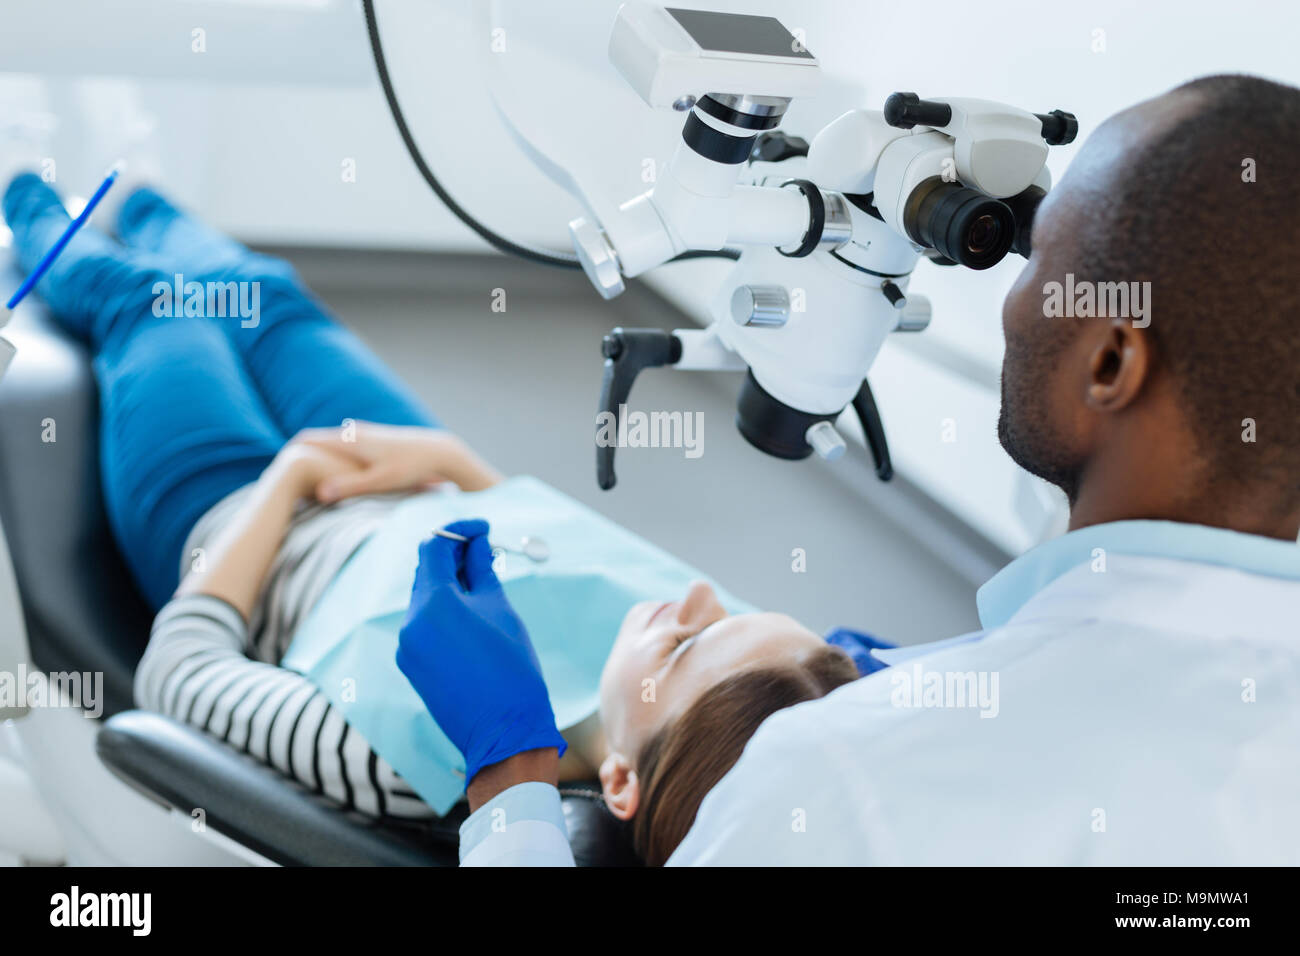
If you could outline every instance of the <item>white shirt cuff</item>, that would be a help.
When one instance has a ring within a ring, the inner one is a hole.
[[[507,789],[466,818],[460,829],[460,861],[462,866],[574,866],[558,790],[551,785],[539,782],[527,782]]]

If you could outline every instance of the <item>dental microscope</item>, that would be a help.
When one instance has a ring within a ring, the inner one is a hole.
[[[866,376],[888,333],[921,331],[930,324],[930,302],[909,290],[911,274],[922,256],[942,265],[987,269],[1012,252],[1028,257],[1033,217],[1052,182],[1045,166],[1049,146],[1071,143],[1079,131],[1075,116],[1062,110],[1038,114],[1000,103],[971,98],[925,99],[906,91],[889,95],[881,110],[851,109],[819,131],[810,143],[778,128],[791,101],[817,94],[822,72],[815,56],[774,17],[675,8],[634,0],[619,7],[607,47],[610,62],[648,107],[687,114],[675,151],[650,190],[620,203],[590,187],[538,144],[535,111],[510,108],[508,84],[496,83],[485,52],[486,83],[505,127],[536,166],[579,201],[587,213],[568,224],[575,255],[526,247],[492,231],[453,200],[425,161],[402,114],[383,53],[373,0],[362,0],[371,48],[391,116],[420,174],[452,213],[499,250],[550,266],[583,269],[600,295],[613,299],[632,278],[670,261],[711,256],[736,260],[711,302],[707,329],[615,329],[602,339],[604,366],[595,431],[597,479],[602,490],[615,486],[614,457],[631,388],[638,374],[649,367],[744,372],[735,423],[753,446],[781,459],[838,458],[847,445],[833,423],[850,405],[859,419],[880,480],[893,475],[885,431]],[[475,4],[481,36],[497,31],[498,0]]]
[[[600,214],[573,219],[569,229],[580,263],[596,289],[607,299],[621,294],[627,280],[689,251],[740,247],[740,256],[711,301],[711,323],[706,329],[614,329],[601,343],[605,362],[598,412],[618,418],[638,374],[650,367],[744,372],[735,423],[754,447],[782,459],[838,458],[846,444],[833,423],[851,405],[861,423],[880,480],[893,475],[885,433],[866,377],[888,333],[921,331],[930,323],[930,303],[909,289],[911,275],[922,255],[939,264],[986,270],[1012,252],[1027,256],[1034,213],[1050,187],[1048,147],[1072,142],[1078,130],[1076,117],[1059,109],[1042,115],[995,102],[963,98],[932,100],[897,91],[878,110],[851,109],[821,130],[809,143],[778,128],[792,99],[815,95],[820,77],[818,61],[777,19],[626,3],[618,12],[608,47],[611,62],[649,107],[686,112],[680,143],[652,189]],[[597,477],[601,489],[615,486],[614,443],[597,446]]]
[[[740,432],[752,445],[780,459],[837,458],[847,445],[833,423],[850,405],[858,416],[880,480],[893,476],[886,435],[866,375],[888,333],[921,331],[930,323],[930,303],[909,289],[911,274],[922,256],[943,265],[987,270],[1013,251],[1028,257],[1033,217],[1052,182],[1045,164],[1049,146],[1073,142],[1078,122],[1069,112],[1032,113],[1010,105],[972,98],[924,99],[909,91],[891,94],[881,110],[851,109],[822,129],[810,143],[778,129],[791,101],[818,93],[820,64],[804,44],[773,17],[673,8],[636,0],[620,6],[609,38],[608,59],[648,106],[687,114],[674,155],[651,189],[620,204],[590,188],[538,144],[535,111],[511,108],[484,55],[487,86],[506,128],[537,167],[582,203],[587,213],[568,225],[576,255],[523,246],[491,230],[452,199],[422,156],[401,111],[383,52],[373,0],[362,0],[370,46],[389,110],[418,171],[449,210],[500,251],[554,267],[581,268],[607,300],[623,292],[625,281],[672,260],[716,256],[737,260],[710,305],[711,321],[706,329],[614,329],[602,342],[604,368],[595,432],[598,483],[603,490],[615,486],[613,434],[623,435],[621,416],[638,373],[651,367],[745,372],[735,417]],[[474,4],[480,36],[498,32],[499,0]]]

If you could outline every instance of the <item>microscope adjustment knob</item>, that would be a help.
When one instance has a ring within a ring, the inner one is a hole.
[[[846,448],[846,443],[834,425],[829,421],[820,421],[810,426],[805,433],[805,440],[822,459],[829,461],[833,461],[839,458],[844,452]]]
[[[736,288],[731,299],[731,314],[734,321],[740,326],[781,327],[786,323],[789,317],[790,305],[789,295],[784,286],[753,286],[743,285]]]
[[[612,299],[624,291],[625,285],[616,253],[603,230],[596,224],[583,216],[569,222],[569,229],[575,250],[584,271],[593,285],[604,299]]]
[[[886,298],[894,308],[901,310],[905,308],[907,303],[907,298],[900,288],[891,281],[887,280],[882,283],[881,288],[882,292]]]
[[[894,331],[909,332],[919,332],[927,328],[931,320],[931,305],[928,299],[922,295],[914,294],[908,296],[899,314],[899,319]]]
[[[1045,142],[1051,145],[1062,145],[1072,143],[1078,135],[1078,121],[1074,114],[1057,109],[1045,114],[1035,114],[1042,124],[1042,134]]]
[[[935,128],[945,128],[952,120],[952,110],[948,104],[937,101],[922,100],[915,92],[895,92],[886,99],[883,110],[883,118],[889,126],[902,129],[912,129],[919,125]]]

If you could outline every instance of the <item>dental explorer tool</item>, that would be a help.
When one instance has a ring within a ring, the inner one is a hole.
[[[542,563],[548,560],[550,556],[549,547],[542,538],[534,536],[525,536],[518,547],[512,547],[488,542],[493,553],[504,552],[519,554],[524,556],[536,563]],[[470,539],[459,534],[442,529],[434,529],[434,535],[464,543]]]

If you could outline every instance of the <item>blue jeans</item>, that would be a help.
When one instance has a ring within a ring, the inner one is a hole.
[[[156,609],[166,603],[177,586],[183,543],[198,518],[224,496],[256,479],[286,441],[302,428],[336,426],[348,419],[437,427],[430,412],[361,341],[331,318],[285,262],[253,252],[177,210],[154,191],[141,188],[122,207],[118,230],[125,246],[87,226],[74,239],[36,288],[60,324],[88,343],[93,354],[100,406],[100,471],[107,515],[119,546],[142,592]],[[16,177],[2,197],[20,267],[30,270],[70,221],[57,196],[37,175]],[[179,302],[173,310],[156,306],[162,286],[175,287],[178,273],[185,282],[245,282],[246,298],[261,306],[255,321],[242,315],[185,317]],[[257,282],[256,300],[247,290]]]

